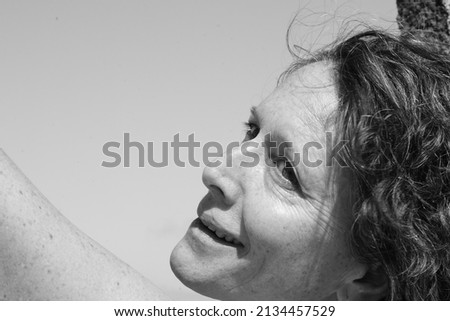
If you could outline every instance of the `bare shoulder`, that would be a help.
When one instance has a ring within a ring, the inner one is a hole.
[[[0,299],[7,300],[167,300],[168,298],[151,282],[86,235],[65,218],[39,191],[0,148]]]

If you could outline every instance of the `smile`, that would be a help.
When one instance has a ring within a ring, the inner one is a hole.
[[[210,236],[211,234],[213,235],[219,239],[228,243],[239,246],[243,246],[243,244],[238,240],[234,237],[222,229],[216,226],[202,217],[201,216],[199,220],[203,226],[206,227],[209,232]]]

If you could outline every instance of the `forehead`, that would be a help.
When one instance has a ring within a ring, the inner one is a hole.
[[[327,128],[327,122],[330,117],[337,108],[337,98],[333,75],[333,67],[330,62],[322,61],[306,65],[293,72],[287,77],[283,81],[274,91],[270,96],[265,99],[257,109],[258,115],[262,118],[262,122],[270,128],[265,128],[270,131],[287,131],[290,137],[295,140],[305,138],[311,136],[315,138],[325,138],[325,131]]]

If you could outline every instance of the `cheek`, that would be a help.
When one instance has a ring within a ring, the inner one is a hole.
[[[314,242],[320,230],[315,222],[310,219],[311,215],[305,215],[300,206],[287,206],[280,200],[271,196],[266,195],[265,197],[255,197],[253,201],[249,201],[243,209],[243,219],[246,232],[250,246],[250,252],[254,255],[263,257],[269,261],[276,258],[281,254],[287,252],[293,255],[304,253]]]
[[[330,284],[331,285],[345,274],[351,264],[352,260],[346,239],[347,233],[342,229],[337,228],[330,223],[331,219],[330,215],[322,214],[319,209],[303,200],[305,204],[288,205],[283,201],[273,195],[262,195],[258,193],[252,201],[248,200],[247,204],[244,208],[243,219],[250,245],[250,253],[253,259],[263,262],[265,270],[274,270],[282,277],[287,280],[292,277],[306,279],[317,284],[324,280],[333,279]]]

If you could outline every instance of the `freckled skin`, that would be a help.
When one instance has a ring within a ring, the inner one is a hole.
[[[233,167],[205,168],[203,179],[210,191],[200,204],[199,215],[209,217],[218,225],[237,236],[243,247],[236,247],[219,244],[210,238],[206,238],[199,229],[191,227],[172,253],[171,264],[173,271],[182,282],[196,291],[218,299],[251,300],[315,300],[331,298],[340,288],[364,275],[366,268],[352,257],[348,243],[348,234],[351,224],[349,184],[343,175],[329,176],[339,172],[323,166],[309,168],[300,163],[296,170],[304,195],[287,189],[276,167],[266,166],[264,161],[253,167],[241,167],[238,162],[245,158],[238,147],[229,156],[233,161]],[[267,133],[280,133],[294,143],[294,149],[301,152],[303,145],[310,141],[318,141],[325,147],[325,132],[332,128],[325,128],[323,122],[338,106],[332,75],[331,65],[323,61],[305,66],[289,77],[268,97],[256,109],[260,131],[251,141],[261,143]],[[249,149],[264,159],[267,153],[260,144]],[[325,159],[325,150],[312,149],[310,154],[317,159]]]
[[[60,214],[0,149],[0,298],[4,300],[151,300],[166,299],[165,295],[150,282],[134,270],[80,231]]]

